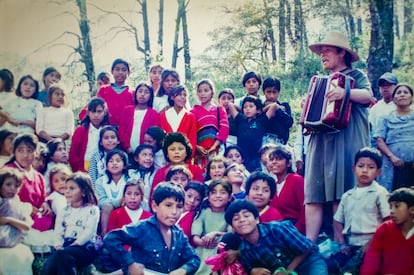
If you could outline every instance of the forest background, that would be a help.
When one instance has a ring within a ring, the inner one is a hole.
[[[166,68],[177,68],[190,92],[190,103],[196,103],[195,83],[202,78],[209,78],[215,83],[216,93],[226,87],[232,88],[238,97],[245,93],[241,83],[241,76],[248,71],[257,71],[264,77],[271,76],[280,78],[282,85],[280,100],[290,102],[295,122],[289,144],[293,143],[295,130],[300,114],[300,99],[306,92],[310,78],[316,74],[327,74],[322,71],[319,57],[309,51],[308,45],[318,41],[329,31],[339,31],[350,37],[350,43],[362,59],[353,65],[365,71],[370,79],[375,96],[379,98],[377,80],[383,72],[392,71],[401,81],[414,84],[413,57],[414,53],[413,14],[414,0],[252,0],[52,0],[0,0],[0,68],[8,68],[14,73],[16,83],[22,75],[31,74],[40,81],[43,70],[49,66],[56,66],[63,74],[62,81],[69,96],[70,104],[75,113],[96,93],[96,75],[102,71],[110,71],[111,62],[118,57],[128,60],[131,64],[131,75],[126,83],[134,87],[139,81],[148,80],[148,70],[151,63],[161,63]]]

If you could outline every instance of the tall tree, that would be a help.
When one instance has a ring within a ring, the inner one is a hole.
[[[175,22],[175,28],[173,45],[172,62],[172,68],[176,68],[177,64],[179,50],[180,52],[179,44],[178,46],[179,40],[180,27],[182,16],[182,10],[184,9],[184,5],[183,0],[178,0],[178,5],[177,14]]]
[[[265,42],[269,43],[271,47],[272,63],[277,61],[276,46],[274,32],[271,19],[273,16],[269,6],[268,5],[268,0],[263,0],[264,7],[265,13],[265,21],[266,29]]]
[[[159,13],[158,28],[158,46],[157,61],[163,59],[163,29],[164,11],[164,0],[159,0],[159,10],[158,15]]]
[[[279,3],[279,59],[282,64],[284,64],[286,60],[286,42],[285,38],[286,34],[285,29],[286,31],[286,20],[285,18],[287,17],[286,12],[286,0],[280,0]]]
[[[393,0],[370,0],[369,7],[371,28],[369,52],[367,63],[368,63],[368,76],[371,82],[375,97],[380,98],[377,82],[378,78],[385,72],[392,70],[394,39],[393,32],[393,19],[394,11]]]
[[[187,22],[187,15],[186,8],[188,5],[189,1],[186,2],[188,3],[184,3],[185,0],[180,0],[182,6],[183,5],[184,5],[182,13],[182,18],[183,40],[184,56],[185,76],[185,80],[189,82],[192,78],[191,63],[191,58],[189,46],[189,38]]]
[[[147,5],[147,0],[137,0],[141,7],[141,11],[143,23],[143,27],[144,39],[143,44],[144,42],[144,62],[146,70],[148,73],[151,62],[151,50],[150,43],[148,18]]]

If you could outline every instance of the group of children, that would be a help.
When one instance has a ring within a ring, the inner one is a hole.
[[[248,94],[238,100],[231,89],[223,89],[218,96],[218,105],[214,104],[214,84],[209,80],[202,80],[195,86],[199,102],[192,109],[188,105],[188,89],[180,83],[178,72],[155,65],[150,70],[150,83],[139,83],[134,91],[125,83],[131,68],[126,60],[116,59],[111,68],[114,83],[108,83],[108,74],[101,75],[103,85],[79,114],[80,124],[73,132],[73,113],[64,107],[65,95],[62,87],[55,84],[62,77],[56,70],[46,69],[43,79],[47,92],[38,93],[38,83],[31,77],[23,77],[16,90],[16,98],[11,98],[10,74],[5,70],[0,71],[0,97],[11,101],[1,101],[0,118],[0,150],[2,165],[0,176],[0,233],[1,273],[8,274],[15,272],[29,273],[33,255],[27,244],[35,254],[39,245],[54,247],[42,271],[47,274],[72,274],[101,257],[101,272],[115,274],[142,273],[146,269],[162,273],[181,274],[210,274],[212,268],[204,261],[217,253],[217,247],[222,240],[227,245],[229,264],[239,259],[248,273],[255,274],[286,274],[294,270],[300,274],[328,274],[328,268],[316,245],[306,238],[303,177],[294,172],[292,151],[285,146],[293,122],[289,104],[278,100],[280,80],[267,77],[263,82],[259,74],[252,72],[245,73],[242,83]],[[361,274],[391,273],[403,275],[406,270],[414,271],[413,245],[414,191],[407,188],[395,191],[391,196],[375,180],[381,171],[381,155],[376,149],[362,148],[355,157],[354,170],[358,185],[344,194],[334,218],[334,240],[365,252],[365,261],[361,268]],[[399,237],[398,246],[404,248],[406,260],[399,270],[394,268],[396,242],[391,241],[394,235]],[[14,116],[15,110],[7,107],[34,102],[33,109],[23,107],[33,115],[21,119]],[[7,263],[17,250],[22,265],[11,266]],[[265,94],[262,101],[259,95],[260,86]],[[101,248],[99,238],[104,237]],[[70,139],[70,149],[66,144]]]

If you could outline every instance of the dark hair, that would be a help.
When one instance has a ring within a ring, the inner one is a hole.
[[[165,130],[164,130],[158,126],[151,126],[146,130],[145,134],[147,134],[153,138],[155,141],[156,139],[157,147],[158,148],[154,148],[155,153],[156,152],[162,149],[164,141],[166,134]]]
[[[270,189],[270,198],[271,200],[274,196],[276,192],[276,184],[275,179],[268,174],[260,171],[255,171],[257,172],[253,172],[248,178],[246,182],[245,190],[247,195],[249,194],[251,187],[253,183],[259,180],[262,180],[267,183]]]
[[[49,179],[51,191],[54,191],[54,188],[52,183],[52,179],[55,174],[60,173],[66,174],[67,177],[71,175],[72,174],[70,169],[67,165],[60,163],[58,163],[50,170]]]
[[[352,54],[343,48],[339,47],[335,47],[338,54],[339,53],[342,51],[345,51],[344,60],[345,65],[349,68],[352,68],[352,61],[353,63],[352,58],[353,60]]]
[[[106,125],[104,126],[103,126],[99,133],[98,150],[101,157],[105,156],[104,155],[104,151],[105,151],[102,145],[101,146],[102,139],[104,134],[109,131],[113,131],[116,135],[119,142],[119,136],[118,129],[116,126],[110,125]],[[118,146],[115,148],[119,148],[119,143]]]
[[[219,99],[222,95],[227,94],[228,94],[232,96],[234,100],[235,98],[235,96],[233,90],[230,88],[225,88],[219,92],[218,97]]]
[[[225,215],[225,219],[227,223],[227,224],[232,225],[233,216],[243,210],[247,210],[247,211],[252,213],[255,219],[259,217],[259,212],[256,206],[251,202],[247,200],[235,200],[230,204],[226,210]]]
[[[168,133],[165,137],[163,147],[164,157],[165,155],[166,160],[170,162],[170,160],[168,156],[168,148],[172,143],[176,142],[180,143],[184,145],[186,149],[186,156],[184,161],[186,162],[191,158],[192,154],[192,147],[189,141],[186,136],[179,132],[171,132],[173,133]]]
[[[190,170],[184,165],[175,165],[169,169],[165,177],[166,181],[171,181],[171,177],[177,174],[183,174],[187,176],[189,182],[192,178],[192,174]]]
[[[224,156],[218,155],[215,156],[209,160],[206,166],[206,172],[205,181],[207,181],[211,179],[210,172],[211,167],[212,163],[223,162],[224,164],[225,169],[227,168],[228,164],[227,160]]]
[[[245,97],[242,102],[242,110],[247,102],[249,102],[253,103],[256,107],[258,111],[261,111],[263,107],[263,105],[260,99],[260,98],[248,95],[248,96]]]
[[[121,158],[124,164],[123,170],[122,171],[122,175],[126,178],[128,178],[128,158],[127,154],[123,151],[119,149],[113,149],[113,150],[107,153],[105,160],[106,167],[108,167],[108,163],[112,156],[117,155],[119,155]],[[112,180],[112,174],[106,168],[105,173],[108,178],[108,182],[106,183],[110,184]]]
[[[144,188],[142,182],[136,179],[128,179],[128,180],[124,188],[123,193],[123,198],[125,195],[128,187],[133,186],[137,186],[141,194],[142,200],[144,200]]]
[[[13,90],[14,82],[14,78],[13,73],[9,70],[5,68],[1,70],[0,71],[0,79],[2,79],[4,83],[4,87],[3,87],[5,92],[10,92]]]
[[[51,106],[51,98],[54,92],[58,90],[62,90],[60,91],[64,92],[64,89],[62,85],[58,84],[54,83],[56,84],[52,84],[48,89],[47,94],[47,106]]]
[[[180,94],[183,90],[184,91],[188,92],[187,91],[186,87],[183,85],[179,85],[175,87],[173,87],[168,96],[168,102],[170,106],[174,106],[174,100],[173,98]]]
[[[285,159],[287,163],[288,162],[292,161],[292,155],[290,151],[284,146],[283,145],[279,145],[269,153],[269,160],[270,158],[274,158]],[[293,171],[292,166],[288,166],[290,167],[287,167],[287,173],[293,173]]]
[[[252,71],[246,73],[243,75],[242,82],[244,88],[245,84],[249,79],[254,78],[258,81],[260,87],[261,83],[262,85],[262,80],[260,74],[256,73]]]
[[[37,153],[37,157],[41,157],[42,159],[43,164],[43,168],[40,170],[37,171],[42,174],[44,174],[45,173],[47,169],[48,157],[48,150],[45,144],[40,142],[39,141]]]
[[[213,93],[214,95],[214,86],[213,82],[209,79],[204,79],[200,80],[199,82],[197,82],[196,86],[196,90],[198,90],[200,85],[207,84],[209,86]]]
[[[118,58],[114,60],[111,67],[111,72],[113,71],[116,65],[121,64],[125,65],[127,68],[128,72],[130,72],[130,67],[129,63],[125,60],[120,58]]]
[[[242,148],[236,145],[229,145],[231,146],[227,146],[223,155],[227,158],[227,156],[231,150],[237,150],[240,154],[243,161],[244,163],[245,158],[244,153]]]
[[[392,97],[393,99],[398,88],[402,87],[403,86],[407,88],[413,97],[413,89],[409,84],[405,83],[398,83],[395,87],[392,93]]]
[[[203,201],[203,200],[207,195],[207,185],[204,184],[204,183],[197,181],[192,180],[188,182],[188,183],[184,188],[185,191],[187,191],[190,189],[192,189],[199,193],[200,197],[200,200]]]
[[[95,112],[97,107],[100,106],[102,106],[104,110],[105,114],[103,119],[101,123],[101,126],[106,125],[109,121],[109,115],[107,105],[105,101],[102,98],[94,97],[92,98],[91,98],[87,106],[87,111],[90,112]],[[88,127],[91,121],[89,117],[89,115],[86,115],[81,122],[81,125],[85,127]]]
[[[262,88],[263,92],[264,91],[268,88],[273,87],[278,91],[280,92],[281,88],[281,84],[279,79],[275,77],[274,78],[270,77],[268,77],[264,80]]]
[[[168,76],[172,76],[174,78],[178,81],[178,85],[180,82],[180,78],[178,72],[172,69],[165,69],[162,71],[160,85],[157,95],[157,97],[161,97],[166,94],[166,92],[163,87],[163,83],[166,79]]]
[[[136,100],[136,95],[140,87],[145,86],[149,91],[150,95],[149,99],[147,103],[147,106],[152,108],[154,99],[154,92],[152,86],[147,83],[143,82],[140,82],[137,86],[135,90],[133,95],[134,99],[134,104],[137,105],[138,103],[137,98]]]
[[[390,195],[388,200],[389,204],[391,202],[402,202],[406,203],[408,207],[410,207],[414,206],[414,188],[412,187],[404,187],[394,190]]]
[[[42,80],[45,85],[45,83],[44,78],[48,75],[54,72],[56,72],[58,75],[59,81],[61,78],[61,73],[54,67],[47,67],[44,71],[42,76]]]
[[[221,185],[229,195],[230,198],[232,198],[232,187],[231,183],[224,179],[215,179],[217,180],[212,180],[210,184],[207,186],[207,190],[206,199],[202,201],[201,205],[200,203],[199,211],[195,214],[195,218],[199,217],[199,216],[203,210],[210,207],[209,201],[208,200],[208,196],[213,192],[215,187],[219,185]],[[230,203],[227,203],[229,204],[225,207],[227,208]]]
[[[16,169],[9,167],[2,167],[0,170],[0,189],[3,185],[5,180],[10,177],[14,178],[18,184],[18,186],[21,186],[23,178],[23,174],[17,169]],[[0,196],[1,198],[1,193]]]
[[[372,159],[375,163],[377,167],[377,169],[381,169],[382,165],[382,157],[381,153],[378,149],[370,147],[363,147],[365,148],[361,148],[356,154],[354,158],[354,165],[356,165],[359,159],[364,157]]]
[[[150,149],[154,154],[154,149],[151,145],[145,144],[141,144],[135,148],[133,155],[133,159],[130,160],[130,164],[131,164],[129,168],[141,171],[142,171],[144,175],[147,171],[148,172],[151,174],[153,173],[155,169],[154,164],[148,169],[144,167],[140,166],[140,164],[135,160],[141,152],[142,151],[146,149]]]
[[[16,89],[16,95],[20,97],[22,96],[21,90],[21,86],[24,80],[29,79],[33,81],[35,87],[34,92],[30,98],[37,99],[39,92],[39,85],[38,81],[34,79],[31,75],[26,75],[22,77],[21,77],[19,81],[18,85]]]
[[[46,144],[46,146],[48,150],[48,161],[50,161],[50,160],[56,151],[59,145],[62,144],[66,147],[66,144],[64,140],[60,138],[51,138]]]
[[[9,164],[12,163],[16,160],[15,155],[15,151],[17,147],[21,144],[25,144],[30,147],[32,147],[34,151],[36,151],[38,147],[39,142],[37,136],[33,134],[28,133],[25,133],[17,135],[13,142],[13,154],[12,158],[5,164]]]
[[[270,143],[266,143],[261,146],[259,150],[259,154],[261,155],[267,151],[270,150],[274,149],[278,146],[276,144],[272,143],[268,142]]]
[[[185,192],[183,188],[181,186],[174,184],[170,182],[163,182],[156,186],[152,198],[152,200],[158,205],[163,201],[168,198],[174,198],[177,202],[182,203],[184,203],[185,196]]]
[[[97,197],[94,190],[90,176],[86,173],[78,171],[69,176],[66,180],[66,182],[70,181],[74,181],[79,187],[82,192],[84,192],[85,196],[83,196],[83,204],[90,204],[97,205],[98,203]]]
[[[97,76],[97,80],[100,80],[106,83],[106,82],[110,82],[110,74],[106,72],[100,72]]]
[[[225,170],[224,175],[225,176],[227,176],[229,171],[232,169],[236,166],[238,166],[244,169],[245,170],[246,170],[245,166],[242,164],[234,163],[232,163],[228,165]]]
[[[4,145],[4,141],[11,135],[16,135],[18,134],[14,132],[7,129],[1,129],[0,132],[0,151],[1,151]]]

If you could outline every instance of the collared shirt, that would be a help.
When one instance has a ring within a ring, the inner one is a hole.
[[[178,114],[174,108],[170,108],[165,112],[167,120],[171,127],[174,133],[175,132],[176,132],[181,122],[186,111],[183,107],[179,113]]]
[[[119,94],[125,90],[127,87],[128,89],[128,85],[124,85],[119,87],[114,83],[112,83],[111,86],[115,92]]]
[[[93,153],[98,150],[99,138],[99,133],[102,127],[96,128],[90,123],[88,130],[88,142],[86,148],[85,157],[84,155],[84,160],[90,160]]]
[[[300,233],[297,230],[290,221],[285,221],[281,222],[274,222],[262,224],[258,224],[258,228],[260,236],[257,244],[252,244],[245,240],[242,240],[239,250],[241,263],[244,265],[249,272],[256,267],[262,267],[268,269],[272,273],[279,267],[286,267],[291,263],[294,258],[303,254],[311,247],[314,253],[318,249],[315,244]]]
[[[124,226],[122,229],[112,231],[105,236],[104,243],[105,247],[109,250],[112,255],[117,255],[116,259],[121,265],[123,270],[126,270],[129,265],[135,262],[142,264],[148,269],[163,273],[169,273],[174,270],[181,268],[185,269],[188,274],[194,274],[197,270],[200,264],[200,259],[192,247],[189,243],[188,239],[184,234],[180,228],[175,225],[171,227],[171,247],[168,248],[160,231],[156,216],[152,216],[146,220]],[[129,252],[123,249],[124,244],[131,246],[131,251]]]

